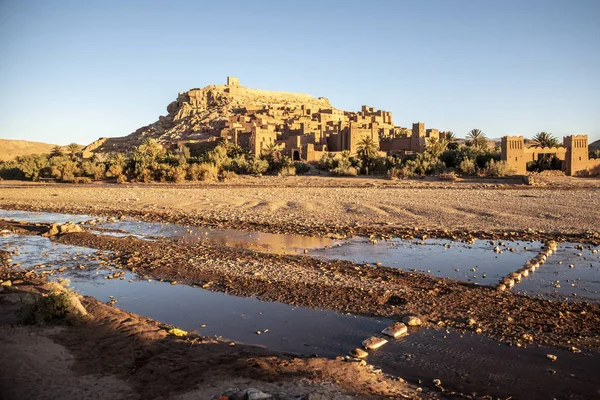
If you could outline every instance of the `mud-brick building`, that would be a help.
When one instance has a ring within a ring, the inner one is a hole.
[[[553,154],[562,164],[562,171],[569,176],[575,176],[600,175],[600,159],[589,159],[588,144],[588,135],[571,135],[563,138],[563,147],[554,147],[550,148],[538,147],[526,147],[523,136],[506,136],[501,138],[501,152],[502,160],[519,175],[527,173],[526,166],[528,162],[534,161],[538,160],[539,156],[545,154]]]

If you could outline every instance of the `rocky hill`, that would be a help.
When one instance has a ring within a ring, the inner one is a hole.
[[[49,153],[55,145],[51,144],[21,140],[0,139],[0,161],[7,161],[19,156],[34,154]]]
[[[201,89],[196,88],[179,94],[176,100],[167,106],[168,115],[159,117],[158,121],[139,129],[127,136],[114,138],[101,138],[83,149],[85,154],[98,153],[107,153],[119,151],[126,151],[139,144],[146,138],[153,138],[164,144],[174,144],[181,140],[196,140],[200,141],[213,139],[224,128],[229,116],[244,113],[248,110],[265,105],[276,105],[299,108],[303,106],[315,110],[327,108],[333,108],[327,98],[315,98],[310,95],[260,90],[239,86],[211,85]]]
[[[600,140],[598,140],[594,142],[590,144],[589,145],[589,150],[592,151],[600,150]]]

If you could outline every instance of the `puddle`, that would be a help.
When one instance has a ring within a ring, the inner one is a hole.
[[[352,239],[338,246],[310,251],[308,255],[329,259],[340,259],[353,261],[359,263],[374,263],[379,262],[386,266],[398,268],[408,271],[417,271],[431,274],[438,277],[449,278],[481,284],[495,284],[504,276],[522,267],[525,262],[535,257],[542,247],[541,242],[514,242],[504,241],[493,244],[489,241],[479,240],[472,244],[467,244],[463,242],[454,242],[447,240],[404,241],[399,239],[390,240],[373,245],[366,239]],[[502,250],[501,254],[493,251],[497,246]]]
[[[38,237],[9,235],[0,239],[1,248],[19,251],[11,257],[14,263],[20,263],[23,268],[29,269],[42,263],[48,267],[69,267],[62,274],[53,276],[54,279],[67,278],[71,281],[71,288],[84,295],[92,296],[103,302],[109,301],[111,296],[117,299],[116,307],[188,330],[196,330],[204,336],[222,335],[231,340],[264,346],[274,350],[302,354],[318,354],[324,356],[336,356],[345,354],[374,332],[378,332],[390,324],[389,320],[347,315],[325,310],[307,309],[274,302],[264,302],[254,298],[244,298],[184,285],[172,285],[167,282],[141,280],[136,274],[126,273],[122,279],[103,279],[116,271],[104,267],[95,257],[97,251],[80,247],[57,244],[46,238]],[[85,265],[85,269],[79,269],[79,265]]]
[[[563,350],[544,348],[531,345],[526,347],[512,347],[481,336],[469,333],[463,334],[452,331],[423,329],[399,340],[392,341],[370,355],[368,361],[379,367],[385,372],[418,383],[431,386],[434,379],[440,379],[442,388],[467,393],[477,392],[480,396],[489,395],[500,398],[529,399],[592,399],[598,395],[598,387],[597,367],[600,363],[600,353],[573,353]],[[557,355],[557,362],[552,362],[547,359],[546,354]]]
[[[132,236],[144,239],[150,239],[158,237],[175,238],[196,242],[201,241],[207,241],[231,247],[236,247],[274,254],[300,254],[308,250],[334,245],[340,242],[327,238],[312,237],[297,235],[275,234],[227,229],[215,229],[185,226],[169,223],[156,223],[139,221],[128,218],[114,222],[109,222],[104,218],[98,218],[88,215],[75,215],[54,213],[0,210],[0,219],[37,223],[69,222],[82,223],[93,219],[105,221],[86,226],[91,232],[117,236]],[[102,231],[96,228],[108,229],[110,231]]]
[[[14,210],[4,210],[0,209],[0,219],[33,223],[52,223],[57,222],[63,224],[67,222],[79,223],[93,219],[89,215],[69,214],[24,211]]]
[[[594,248],[584,244],[582,250],[577,243],[561,243],[554,254],[537,270],[513,289],[519,293],[531,295],[538,295],[545,298],[564,299],[577,301],[600,302],[600,246]],[[592,253],[596,249],[596,254]]]

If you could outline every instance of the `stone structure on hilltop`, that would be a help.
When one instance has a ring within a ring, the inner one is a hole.
[[[571,135],[563,138],[563,147],[526,147],[523,136],[506,136],[501,138],[501,153],[502,159],[517,174],[521,175],[527,172],[526,167],[528,162],[535,161],[543,154],[552,154],[562,162],[562,170],[567,176],[590,175],[600,175],[600,159],[589,159],[588,146],[588,135]]]
[[[242,87],[238,78],[228,77],[226,85],[214,85],[179,93],[177,100],[167,106],[168,115],[160,117],[158,121],[140,129],[126,137],[101,139],[84,149],[84,154],[126,151],[138,145],[146,138],[156,139],[166,147],[175,147],[187,144],[207,142],[223,139],[234,143],[258,155],[269,145],[279,145],[284,154],[295,160],[313,161],[319,159],[323,153],[349,151],[355,154],[359,140],[368,136],[380,144],[380,151],[390,154],[421,152],[425,149],[427,139],[432,137],[439,138],[441,133],[435,129],[426,130],[423,123],[414,123],[411,130],[394,125],[391,112],[379,110],[364,105],[360,112],[349,112],[334,108],[325,97],[315,98],[309,95],[266,91]]]

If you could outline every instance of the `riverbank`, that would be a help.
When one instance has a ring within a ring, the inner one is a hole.
[[[2,280],[10,279],[17,283],[9,287],[3,286],[0,297],[0,368],[3,372],[0,377],[0,397],[4,399],[82,399],[101,398],[124,399],[217,399],[230,388],[255,388],[273,395],[275,399],[381,399],[389,397],[410,399],[449,398],[438,393],[432,393],[384,374],[363,362],[311,357],[297,357],[277,353],[261,348],[193,334],[183,337],[169,335],[170,326],[103,304],[88,296],[81,300],[90,316],[73,325],[66,324],[28,325],[22,323],[20,309],[33,300],[48,293],[46,282],[35,274],[8,272],[3,266]]]

